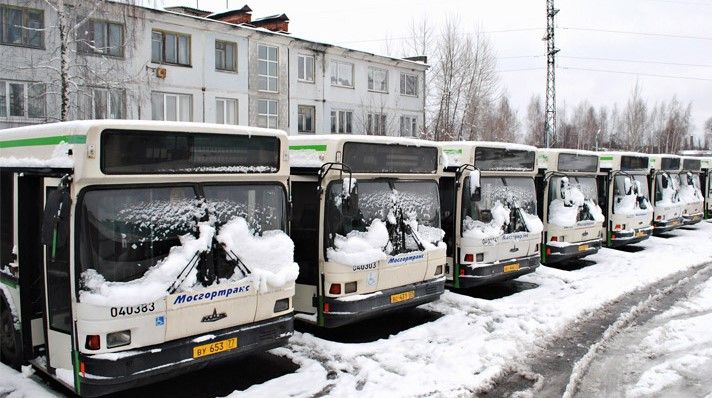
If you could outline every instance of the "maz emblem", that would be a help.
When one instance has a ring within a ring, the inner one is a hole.
[[[223,312],[218,314],[216,308],[214,308],[213,313],[209,315],[203,316],[201,322],[205,323],[210,322],[215,322],[222,319],[227,317],[227,314]]]

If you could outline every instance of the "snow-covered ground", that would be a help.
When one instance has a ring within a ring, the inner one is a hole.
[[[296,332],[289,346],[276,349],[272,353],[289,358],[300,366],[297,371],[231,394],[231,398],[247,396],[279,396],[306,397],[321,393],[330,396],[470,396],[475,392],[486,390],[494,378],[506,372],[542,346],[546,337],[564,332],[571,322],[638,288],[643,287],[681,270],[712,261],[712,224],[702,223],[692,229],[674,231],[669,238],[654,237],[639,244],[644,250],[633,252],[604,249],[589,258],[596,263],[571,272],[541,266],[535,273],[519,278],[538,287],[490,301],[447,291],[440,301],[424,306],[429,310],[445,314],[434,321],[410,328],[388,338],[367,343],[351,344],[325,340],[308,333]],[[676,313],[668,313],[669,321],[643,344],[659,350],[657,355],[666,356],[670,350],[685,349],[699,343],[697,329],[712,322],[708,313],[680,323]],[[677,356],[671,355],[669,362],[655,361],[631,389],[654,388],[647,380],[662,380],[663,375],[677,372],[678,367],[698,363],[683,357],[685,363],[675,362]],[[5,385],[17,385],[21,388],[38,388],[33,382],[3,366],[0,370],[0,395]],[[680,312],[697,310],[701,306],[711,307],[712,286],[700,291],[700,296],[675,308]],[[705,350],[695,350],[694,355],[712,355]],[[679,339],[669,338],[673,331]],[[668,344],[658,344],[662,337]],[[347,327],[359,328],[358,324]]]

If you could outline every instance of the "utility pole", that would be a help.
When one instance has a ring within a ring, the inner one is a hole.
[[[543,39],[547,42],[547,72],[546,95],[545,132],[545,144],[548,149],[556,133],[556,103],[555,80],[555,54],[560,51],[555,46],[555,17],[559,10],[554,7],[554,0],[547,0],[547,32]]]

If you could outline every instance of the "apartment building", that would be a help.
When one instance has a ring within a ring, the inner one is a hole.
[[[183,6],[160,10],[115,3],[102,4],[99,9],[93,2],[76,2],[61,16],[43,0],[10,0],[0,6],[0,128],[60,120],[64,114],[66,119],[113,118],[171,120],[234,124],[278,128],[293,134],[342,133],[416,136],[424,124],[424,85],[427,66],[423,59],[396,59],[298,38],[288,33],[289,18],[283,14],[253,19],[249,6],[216,14]]]

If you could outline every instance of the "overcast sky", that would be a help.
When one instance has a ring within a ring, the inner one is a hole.
[[[706,119],[712,115],[712,0],[558,0],[555,5],[561,10],[557,17],[556,45],[561,51],[557,60],[557,102],[570,108],[585,99],[596,105],[624,104],[637,79],[645,97],[652,103],[670,99],[675,93],[682,102],[692,102],[694,123],[698,133]],[[296,36],[381,54],[386,52],[386,38],[390,38],[392,55],[401,55],[399,38],[407,36],[411,20],[427,17],[437,29],[447,17],[457,16],[463,27],[473,32],[477,27],[488,33],[497,55],[502,87],[508,92],[521,118],[532,95],[544,95],[546,58],[543,37],[546,24],[546,2],[542,0],[367,0],[351,1],[327,0],[299,1],[260,0],[246,3],[253,9],[253,18],[285,12],[290,19],[290,32]],[[167,6],[181,4],[213,11],[226,10],[226,0],[158,0]],[[229,0],[229,8],[240,8],[245,2],[241,0]]]

